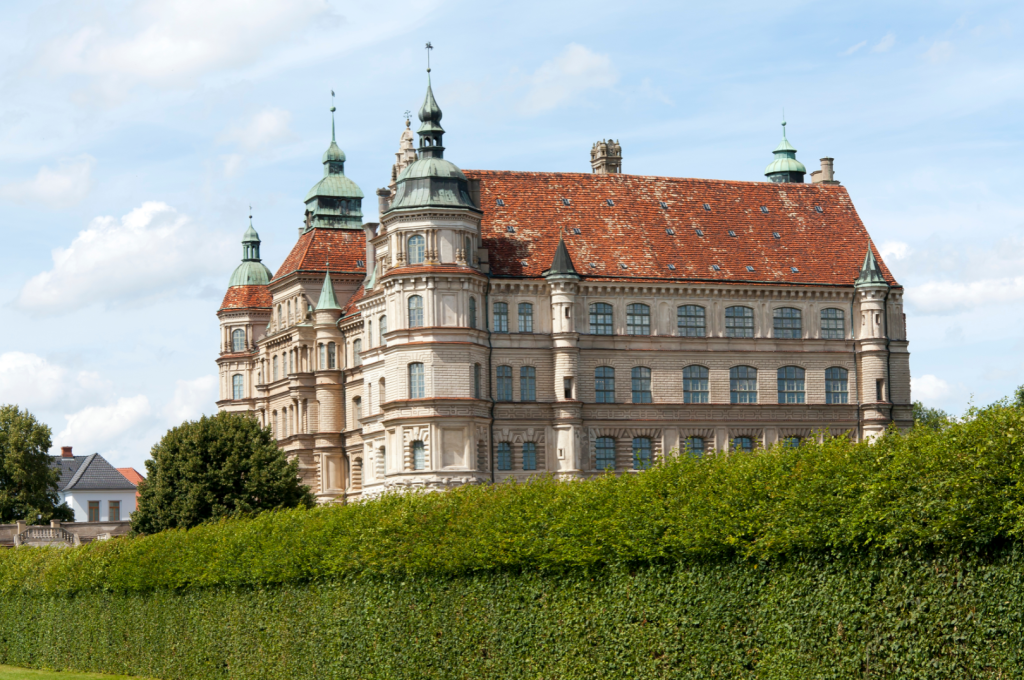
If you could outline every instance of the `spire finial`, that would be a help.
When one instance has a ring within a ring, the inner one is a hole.
[[[332,142],[336,142],[335,131],[335,119],[334,114],[336,110],[334,103],[335,93],[333,89],[331,90],[332,104],[330,110],[332,117]]]
[[[430,53],[433,48],[432,44],[428,41],[425,46],[427,53],[427,64],[428,84],[430,81],[430,74],[431,70],[430,63]]]
[[[407,129],[411,126],[411,112],[410,110],[406,110],[403,115],[404,115]]]

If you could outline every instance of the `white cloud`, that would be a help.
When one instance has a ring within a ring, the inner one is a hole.
[[[92,187],[92,172],[97,161],[91,156],[84,154],[76,157],[60,159],[56,169],[44,165],[33,179],[9,184],[0,187],[0,196],[21,203],[39,203],[47,207],[62,208],[75,205],[88,195]]]
[[[75,372],[31,353],[14,351],[0,354],[0,403],[12,403],[33,411],[50,407],[66,406],[78,403],[87,398],[91,399],[110,392],[110,384],[100,378],[98,374],[84,371]]]
[[[903,260],[910,254],[911,250],[908,244],[896,241],[889,241],[882,244],[879,248],[880,253],[884,259]]]
[[[991,304],[1024,301],[1024,276],[1012,278],[986,279],[968,282],[944,281],[935,281],[908,287],[906,297],[918,312],[925,314],[949,314]]]
[[[851,55],[856,52],[862,48],[866,45],[868,41],[864,40],[852,46],[840,54],[840,56],[847,56]]]
[[[257,113],[244,124],[233,124],[221,136],[222,141],[235,143],[244,149],[251,151],[255,151],[292,138],[293,134],[289,128],[291,113],[286,110],[275,108],[270,108]]]
[[[42,314],[63,312],[98,303],[110,304],[125,300],[151,297],[196,285],[198,278],[222,271],[225,262],[230,262],[229,243],[224,237],[199,228],[193,221],[162,202],[146,202],[118,220],[110,216],[94,218],[86,230],[80,232],[68,248],[57,248],[52,252],[53,268],[31,278],[23,287],[16,301],[17,306],[27,311]]]
[[[936,41],[924,54],[925,59],[933,63],[939,63],[944,61],[952,55],[953,49],[952,44],[948,41]]]
[[[40,57],[41,65],[55,75],[88,76],[96,79],[95,88],[114,98],[139,83],[165,87],[187,86],[209,72],[247,66],[271,49],[290,39],[313,22],[338,22],[327,0],[136,0],[108,15],[69,34],[60,35],[45,46]]]
[[[133,397],[119,399],[116,404],[108,406],[91,406],[65,417],[68,425],[53,439],[56,446],[72,445],[81,452],[100,451],[129,431],[144,422],[150,414],[150,406],[148,398],[143,394]]]
[[[874,53],[880,53],[888,51],[895,43],[895,35],[891,32],[885,35],[871,50]]]
[[[214,412],[216,408],[215,402],[218,398],[217,375],[209,375],[192,380],[177,380],[174,398],[165,408],[165,415],[172,424],[177,424],[189,420],[194,420],[205,414]]]
[[[618,80],[618,75],[612,64],[609,56],[595,53],[581,45],[573,43],[568,45],[556,58],[541,65],[533,75],[528,78],[529,90],[520,104],[520,108],[524,113],[536,114],[555,108],[574,99],[587,90],[612,87]]]
[[[228,154],[221,157],[223,164],[223,173],[225,177],[229,178],[237,176],[242,170],[245,164],[245,157],[241,154]]]
[[[934,402],[942,399],[951,393],[951,389],[948,383],[935,375],[927,374],[925,375],[911,378],[911,391],[913,399],[925,402]]]

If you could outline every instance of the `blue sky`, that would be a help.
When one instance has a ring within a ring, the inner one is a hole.
[[[1024,7],[1019,3],[829,3],[531,2],[279,0],[126,0],[84,3],[60,1],[4,4],[0,28],[0,297],[4,332],[0,341],[0,400],[28,407],[54,429],[54,442],[138,468],[167,427],[215,409],[216,310],[240,251],[250,202],[265,262],[275,270],[296,240],[305,193],[321,174],[320,157],[330,138],[330,89],[338,92],[338,140],[348,157],[346,171],[367,193],[366,219],[376,219],[374,190],[387,183],[406,109],[417,111],[424,93],[424,42],[433,42],[433,84],[445,120],[447,157],[465,168],[588,172],[589,146],[599,138],[619,138],[629,173],[760,181],[778,137],[784,108],[789,138],[810,170],[827,154],[898,280],[906,287],[914,397],[956,413],[1007,395],[1024,379],[1024,219],[1021,108],[1024,91]]]

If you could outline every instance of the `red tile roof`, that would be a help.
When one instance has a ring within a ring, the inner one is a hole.
[[[544,173],[466,170],[466,177],[480,180],[483,243],[488,249],[492,277],[538,277],[551,265],[561,231],[577,272],[587,280],[690,280],[782,284],[852,285],[859,274],[870,238],[844,187],[837,185],[727,181],[614,174]],[[875,249],[883,273],[892,286],[897,284]]]
[[[124,468],[116,468],[118,472],[130,482],[136,486],[145,479],[140,473],[133,468],[129,467]],[[137,500],[141,494],[137,490],[136,494]]]
[[[296,271],[326,271],[329,261],[331,273],[353,273],[365,276],[366,268],[358,265],[356,261],[365,259],[365,235],[363,231],[320,228],[316,228],[300,236],[296,244],[273,278],[277,279]]]
[[[359,314],[360,313],[356,305],[356,303],[364,297],[365,293],[364,285],[360,284],[359,286],[349,299],[343,306],[342,313],[342,318],[347,320],[350,316]]]
[[[229,288],[223,300],[220,310],[233,309],[270,309],[272,305],[272,297],[268,287],[260,285],[249,285],[247,286],[237,286]]]

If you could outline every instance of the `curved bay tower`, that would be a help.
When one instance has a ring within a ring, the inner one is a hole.
[[[377,190],[381,223],[362,223],[362,190],[344,175],[345,155],[333,139],[323,158],[324,176],[306,196],[305,226],[290,254],[273,277],[259,259],[259,238],[251,225],[243,240],[243,262],[235,272],[221,308],[220,409],[254,412],[299,463],[302,477],[324,503],[368,497],[391,488],[437,488],[551,473],[572,477],[641,470],[673,450],[697,456],[731,447],[748,449],[781,441],[794,446],[823,432],[863,439],[912,423],[908,348],[900,287],[874,248],[845,188],[834,180],[831,157],[804,183],[806,171],[784,134],[761,183],[624,174],[619,140],[601,140],[590,149],[593,173],[462,171],[445,156],[441,111],[429,86],[419,116],[418,143],[406,128],[387,188]]]

